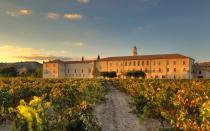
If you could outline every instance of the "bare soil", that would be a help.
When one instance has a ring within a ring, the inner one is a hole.
[[[136,115],[133,112],[134,108],[132,104],[132,99],[124,93],[120,91],[114,87],[109,83],[108,84],[108,89],[109,87],[111,91],[104,97],[106,97],[106,101],[96,106],[94,110],[94,115],[98,121],[101,125],[102,129],[102,131],[154,131],[158,130],[159,123],[156,123],[158,122],[151,120],[146,121],[148,122],[140,123],[140,122]]]

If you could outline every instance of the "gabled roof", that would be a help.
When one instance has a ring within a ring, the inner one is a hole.
[[[147,55],[131,56],[125,56],[113,57],[109,57],[100,59],[100,61],[114,61],[129,60],[146,60],[161,59],[175,59],[184,58],[188,58],[192,59],[191,58],[180,54],[160,54],[156,55]]]

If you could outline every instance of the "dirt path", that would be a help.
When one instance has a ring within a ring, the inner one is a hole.
[[[108,85],[111,90],[106,96],[106,102],[102,104],[96,106],[94,113],[94,114],[98,120],[101,124],[102,128],[102,131],[142,131],[146,130],[146,128],[144,124],[140,124],[139,120],[138,119],[135,114],[132,113],[133,107],[129,103],[131,102],[131,98],[129,97],[124,93],[120,91],[115,88],[109,83]]]

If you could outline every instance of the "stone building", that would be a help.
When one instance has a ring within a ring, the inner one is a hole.
[[[102,58],[98,57],[97,59],[93,60],[85,60],[83,56],[81,61],[67,61],[55,60],[43,63],[43,78],[64,78],[68,77],[77,78],[91,78],[96,77],[97,72],[101,72],[108,71],[106,72],[115,71],[119,78],[125,78],[125,73],[129,71],[136,70],[141,70],[145,72],[147,77],[152,79],[156,78],[160,79],[164,78],[165,79],[188,79],[193,77],[192,69],[194,64],[194,59],[190,58],[190,57],[179,54],[169,54],[147,55],[138,55],[136,46],[132,50],[132,56],[122,56]]]
[[[202,63],[195,63],[193,67],[193,74],[194,78],[201,78],[210,79],[210,63],[208,62],[204,62]]]

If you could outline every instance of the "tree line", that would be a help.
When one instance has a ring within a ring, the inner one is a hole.
[[[0,70],[0,76],[3,77],[42,77],[42,68],[32,69],[27,69],[24,71],[20,72],[14,67],[6,67],[1,69]]]
[[[125,76],[129,78],[145,78],[146,77],[146,73],[140,70],[136,70],[138,71],[129,71],[125,73]],[[112,72],[101,72],[100,71],[99,76],[101,76],[105,78],[113,78],[117,77],[117,73],[114,71],[110,71]]]

